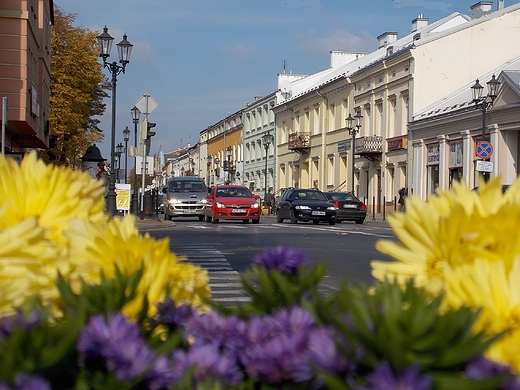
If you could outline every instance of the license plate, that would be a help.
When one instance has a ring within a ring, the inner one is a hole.
[[[344,203],[343,208],[357,208],[357,206],[355,205],[349,204],[345,204]]]
[[[243,209],[233,209],[232,208],[231,213],[246,213],[247,210]]]
[[[322,211],[314,211],[313,210],[312,215],[322,216],[326,215],[326,212]]]
[[[182,211],[184,212],[182,213],[188,213],[186,214],[191,213],[195,213],[195,210],[193,209],[186,209]]]

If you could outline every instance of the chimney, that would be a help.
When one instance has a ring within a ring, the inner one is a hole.
[[[397,33],[395,32],[386,32],[377,37],[378,43],[378,49],[390,45],[397,40]]]
[[[477,19],[481,17],[492,13],[492,7],[493,3],[491,2],[481,1],[471,6],[472,15],[473,19]]]
[[[427,26],[428,26],[428,18],[424,18],[423,14],[419,14],[417,18],[412,21],[412,32],[414,32]]]

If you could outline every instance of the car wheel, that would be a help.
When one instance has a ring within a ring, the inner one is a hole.
[[[319,220],[314,220],[312,221],[314,225],[318,225],[319,224]]]
[[[290,215],[290,220],[292,224],[296,224],[298,221],[295,216],[294,211],[295,210],[291,210]]]
[[[355,220],[355,223],[358,224],[363,224],[364,222],[364,220],[362,219],[358,219],[360,220]]]
[[[336,221],[334,220],[329,220],[329,225],[335,225]]]
[[[212,223],[217,224],[219,221],[217,218],[213,217],[211,220]]]
[[[256,219],[252,219],[252,223],[255,224],[259,224],[260,220],[260,218]]]
[[[283,223],[283,218],[281,218],[277,213],[276,219],[277,223]]]
[[[243,224],[248,224],[249,223],[249,219],[246,219],[242,220]]]
[[[336,220],[336,223],[340,223],[343,221],[341,220]]]
[[[198,216],[199,221],[203,221],[205,217],[203,216]]]

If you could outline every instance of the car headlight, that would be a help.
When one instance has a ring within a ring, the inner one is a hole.
[[[294,207],[296,208],[294,209],[303,210],[310,210],[312,209],[308,206],[304,205],[299,205]]]
[[[326,210],[332,211],[336,210],[336,207],[335,206],[331,206],[326,208],[328,209]]]
[[[259,204],[256,202],[254,203],[249,207],[252,208],[259,208]]]
[[[172,204],[176,204],[181,203],[178,199],[171,198],[173,199],[169,199],[168,202],[168,203]]]
[[[218,202],[216,202],[215,206],[218,208],[226,208],[225,204]]]
[[[207,203],[207,199],[202,199],[200,203],[205,204]]]

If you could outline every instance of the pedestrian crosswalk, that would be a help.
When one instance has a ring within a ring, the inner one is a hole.
[[[208,271],[210,281],[209,285],[212,293],[212,297],[215,301],[225,305],[249,301],[249,297],[243,292],[239,273],[233,269],[223,253],[213,245],[200,244],[192,245],[188,244],[172,245],[171,250],[178,256],[185,257],[187,261]]]

